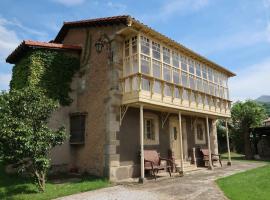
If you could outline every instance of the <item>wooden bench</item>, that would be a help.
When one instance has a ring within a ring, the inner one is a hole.
[[[165,158],[161,158],[159,154],[156,150],[144,150],[144,166],[145,170],[147,170],[151,172],[156,181],[156,174],[158,174],[159,170],[164,170],[168,171],[170,176],[171,176],[172,160]],[[162,161],[167,161],[164,163],[160,162]]]
[[[205,167],[207,162],[209,163],[209,150],[207,149],[200,149],[200,150],[203,155],[203,160],[205,164]],[[219,161],[219,162],[222,168],[221,155],[219,154],[211,154],[211,162],[213,165],[213,162],[218,161]]]

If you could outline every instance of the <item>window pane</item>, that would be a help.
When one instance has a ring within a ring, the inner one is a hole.
[[[139,70],[138,61],[137,55],[134,55],[132,61],[133,69],[133,73],[138,73]]]
[[[202,91],[203,91],[203,87],[202,80],[203,79],[197,78],[197,90]]]
[[[189,100],[188,91],[185,89],[183,89],[183,93],[182,96],[183,100],[187,100],[188,101]]]
[[[181,56],[181,69],[185,71],[187,71],[187,61],[185,57],[183,56]]]
[[[179,88],[175,87],[174,92],[174,97],[176,98],[180,98]]]
[[[131,73],[130,58],[126,58],[125,60],[124,69],[124,76],[127,76],[131,74]]]
[[[125,80],[125,92],[130,92],[130,79],[128,78],[126,79]]]
[[[189,78],[190,86],[191,89],[195,89],[196,88],[195,81],[195,77],[191,75],[190,76]]]
[[[187,73],[183,72],[181,74],[182,84],[183,86],[188,87],[188,82]]]
[[[84,142],[85,134],[85,115],[79,114],[81,115],[78,115],[70,116],[70,142],[73,143],[80,143]]]
[[[192,102],[196,102],[196,100],[194,92],[191,92],[190,95],[190,101]]]
[[[172,55],[172,62],[174,63],[172,63],[174,67],[179,68],[179,55],[175,52],[173,52]]]
[[[138,76],[137,78],[136,76],[132,78],[132,90],[136,91],[137,89],[138,91]]]
[[[211,68],[208,68],[208,77],[209,81],[213,81],[213,72]]]
[[[175,84],[179,84],[180,83],[179,76],[180,78],[179,70],[174,69],[173,72],[173,81]]]
[[[199,77],[201,77],[201,68],[200,64],[197,64],[196,67],[196,75]]]
[[[163,72],[164,80],[169,81],[171,81],[171,67],[167,65],[164,65],[163,68]]]
[[[152,43],[152,54],[153,58],[160,60],[160,44],[153,42]]]
[[[203,104],[203,102],[202,95],[200,94],[197,95],[198,99],[198,101],[197,99],[198,104]]]
[[[141,55],[141,72],[145,74],[150,74],[150,59],[148,57]]]
[[[161,86],[162,86],[160,81],[156,81],[155,79],[153,87],[154,94],[155,93],[161,94]]]
[[[144,78],[142,78],[142,89],[148,91],[150,91],[150,81],[148,79]]]
[[[161,63],[157,61],[153,60],[152,59],[153,74],[153,76],[157,78],[161,78]]]
[[[145,37],[141,36],[141,41],[140,39],[141,47],[141,53],[148,55],[150,55],[150,46],[149,39]]]
[[[170,64],[170,50],[168,48],[164,47],[163,48],[163,62],[164,62],[168,64]]]
[[[136,54],[137,52],[137,36],[133,36],[135,37],[132,37],[132,54]]]
[[[194,66],[194,62],[193,61],[189,61],[189,73],[194,74],[195,72]]]
[[[167,96],[172,96],[171,86],[167,84],[165,84],[164,89],[164,95]]]
[[[125,43],[125,57],[128,57],[129,55],[129,40],[126,40]]]
[[[208,82],[204,80],[203,83],[204,92],[207,93],[209,93],[209,89]]]
[[[207,70],[206,66],[203,66],[202,72],[204,80],[205,79],[207,79]]]

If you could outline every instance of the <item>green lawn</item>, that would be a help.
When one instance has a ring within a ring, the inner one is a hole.
[[[28,199],[39,200],[45,200],[63,196],[96,189],[106,187],[111,184],[105,179],[97,178],[96,177],[84,176],[83,178],[71,179],[68,181],[63,180],[61,183],[56,184],[55,181],[49,180],[46,185],[46,191],[43,193],[39,193],[34,184],[32,184],[30,180],[25,178],[20,177],[13,175],[8,175],[4,173],[4,168],[0,163],[0,199],[24,200],[30,200]]]
[[[228,198],[232,200],[269,200],[270,198],[270,165],[265,166],[250,170],[227,177],[219,179],[216,181],[218,185],[223,191]]]

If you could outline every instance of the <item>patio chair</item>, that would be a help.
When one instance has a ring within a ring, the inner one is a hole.
[[[172,161],[169,159],[165,158],[161,158],[159,154],[156,150],[144,150],[144,164],[145,170],[147,170],[151,172],[156,181],[156,174],[158,174],[159,170],[165,170],[169,172],[170,178],[171,176]],[[166,161],[166,163],[160,162],[162,161]]]
[[[209,163],[210,162],[209,159],[209,150],[207,149],[200,149],[201,153],[202,151],[203,156],[203,160],[205,164],[205,167],[207,162]],[[219,154],[211,154],[211,163],[213,164],[215,162],[219,161],[219,162],[222,168],[221,155]]]

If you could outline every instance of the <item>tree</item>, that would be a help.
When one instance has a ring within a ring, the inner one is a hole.
[[[244,149],[247,160],[252,158],[252,154],[250,140],[250,133],[249,129],[255,127],[256,127],[261,125],[263,120],[267,118],[266,112],[263,106],[254,101],[250,100],[248,100],[244,102],[236,102],[233,106],[231,110],[233,129],[238,133],[242,135],[244,139]]]
[[[36,88],[25,88],[18,90],[12,90],[9,92],[4,92],[0,93],[0,145],[2,148],[3,159],[6,164],[14,164],[19,171],[23,171],[29,173],[37,182],[38,187],[40,191],[45,191],[45,186],[46,174],[50,165],[50,160],[48,156],[49,151],[55,146],[63,143],[67,137],[63,127],[58,128],[57,130],[53,130],[48,127],[48,121],[53,111],[59,106],[55,101],[47,97],[44,92]]]

